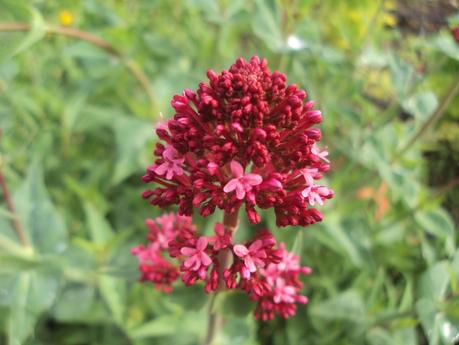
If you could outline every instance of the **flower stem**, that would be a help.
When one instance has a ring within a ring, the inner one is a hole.
[[[11,215],[11,222],[18,238],[20,242],[24,247],[28,247],[28,241],[21,223],[17,215],[7,184],[2,168],[0,166],[0,188],[2,189],[3,195],[7,208]]]
[[[215,301],[218,291],[225,290],[225,282],[223,276],[224,271],[229,268],[231,264],[232,256],[231,249],[227,248],[220,252],[218,257],[219,263],[219,276],[218,289],[212,296],[210,301],[209,310],[209,314],[207,332],[203,345],[211,345],[222,324],[222,318],[218,315],[214,309]],[[226,230],[231,232],[232,236],[236,233],[238,226],[238,210],[233,213],[229,213],[225,212],[224,215],[223,224]]]

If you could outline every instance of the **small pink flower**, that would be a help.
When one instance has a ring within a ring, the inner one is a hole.
[[[207,247],[208,243],[208,239],[205,237],[199,237],[196,243],[196,248],[188,247],[182,247],[180,253],[183,255],[188,257],[183,264],[185,268],[193,271],[197,271],[203,267],[207,267],[213,262],[209,256],[205,251]]]
[[[255,240],[248,248],[242,244],[238,244],[233,247],[234,254],[244,260],[244,265],[241,270],[241,276],[245,279],[249,279],[252,273],[256,272],[258,266],[261,268],[265,266],[265,260],[267,256],[265,250],[262,248],[263,244],[262,240]]]
[[[313,185],[314,179],[318,173],[318,169],[316,168],[305,168],[300,171],[300,172],[303,176],[308,186]]]
[[[168,145],[165,149],[162,155],[163,156],[164,162],[157,166],[153,166],[153,171],[157,174],[161,176],[166,174],[166,179],[171,180],[175,175],[179,176],[183,175],[184,171],[182,167],[184,160],[184,158],[180,156],[177,150],[172,146]]]
[[[273,299],[274,303],[278,304],[279,303],[294,303],[296,302],[297,294],[297,290],[298,289],[293,286],[287,285],[284,279],[280,278],[278,278],[275,283],[274,294]]]
[[[325,150],[321,150],[316,144],[314,144],[311,149],[311,153],[312,153],[317,156],[324,161],[328,163],[330,162],[326,157],[329,155],[328,151],[324,149]]]
[[[241,200],[245,198],[247,192],[251,191],[253,186],[256,186],[262,183],[262,178],[260,175],[251,173],[244,175],[244,170],[241,164],[233,159],[230,164],[232,174],[234,178],[229,181],[224,187],[224,192],[229,193],[236,190],[236,195],[237,199]]]
[[[316,202],[320,205],[324,204],[323,200],[326,199],[331,198],[333,195],[333,191],[324,186],[310,185],[301,192],[302,196],[307,199],[310,205],[314,206]]]

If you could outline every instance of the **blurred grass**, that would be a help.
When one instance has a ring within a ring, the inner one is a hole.
[[[218,71],[227,67],[239,56],[259,55],[268,59],[270,68],[285,71],[290,82],[305,88],[324,113],[323,143],[329,147],[333,166],[328,182],[337,194],[324,210],[325,222],[306,229],[295,228],[276,230],[272,213],[263,214],[264,222],[315,271],[304,283],[311,302],[294,319],[257,323],[231,294],[219,306],[228,318],[217,344],[363,344],[376,345],[453,344],[459,340],[459,253],[457,244],[459,147],[458,137],[459,101],[456,93],[445,102],[445,97],[458,82],[459,48],[449,33],[446,15],[453,26],[459,17],[452,7],[439,19],[439,13],[447,8],[443,1],[229,0],[150,1],[144,0],[24,1],[0,0],[0,92],[1,170],[7,181],[30,247],[21,246],[11,226],[11,214],[3,203],[0,209],[0,344],[197,344],[204,334],[207,298],[200,288],[177,288],[172,295],[162,295],[149,286],[137,284],[136,264],[128,249],[144,239],[143,219],[161,214],[138,197],[143,188],[139,179],[151,158],[154,121],[171,116],[170,97],[186,88],[195,88],[209,67]],[[15,22],[31,26],[27,32],[3,32],[2,25]],[[222,215],[197,220],[204,232]],[[99,44],[80,38],[99,37]],[[77,30],[76,38],[63,34]],[[406,11],[414,13],[407,23]]]

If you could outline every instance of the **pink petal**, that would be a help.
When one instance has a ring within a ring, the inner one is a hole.
[[[224,192],[227,193],[231,192],[237,188],[235,187],[239,184],[239,180],[237,179],[231,179],[224,187]]]
[[[197,242],[196,247],[197,251],[202,251],[207,248],[208,242],[208,241],[206,237],[200,237]]]
[[[244,176],[243,179],[242,183],[254,186],[261,184],[263,180],[261,176],[257,174],[256,174],[251,173]]]
[[[238,178],[242,177],[244,172],[244,170],[241,164],[238,162],[234,160],[232,160],[230,164],[231,170],[233,177]]]
[[[247,255],[249,252],[249,250],[244,245],[238,244],[233,247],[233,249],[234,253],[239,257],[243,257]]]
[[[241,200],[244,199],[246,192],[246,191],[244,187],[241,183],[238,183],[236,186],[236,195],[237,199]]]
[[[191,256],[195,254],[196,253],[196,249],[194,248],[187,247],[183,247],[182,249],[181,247],[180,253],[183,255],[187,256]]]
[[[204,252],[202,252],[200,256],[201,262],[204,266],[209,266],[212,262],[211,258]]]
[[[167,172],[166,177],[166,179],[170,180],[172,179],[174,175],[174,171],[173,169],[169,169]]]
[[[154,168],[154,171],[156,174],[161,176],[165,174],[168,169],[169,165],[167,162],[165,162],[160,165]]]
[[[257,240],[253,242],[249,247],[249,251],[253,253],[257,252],[262,246],[262,242],[261,240]]]
[[[192,256],[190,257],[186,260],[184,261],[184,265],[187,269],[191,267],[196,264],[197,261],[195,256]],[[199,265],[199,262],[198,263]]]
[[[250,255],[246,255],[248,256],[245,256],[244,261],[245,266],[247,267],[250,272],[254,272],[256,271],[256,267],[254,262],[251,256]]]

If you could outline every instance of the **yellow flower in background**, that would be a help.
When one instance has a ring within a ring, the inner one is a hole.
[[[73,24],[74,20],[73,14],[69,11],[67,10],[60,10],[58,15],[59,21],[62,26],[69,26]]]
[[[383,16],[382,21],[383,19],[383,24],[389,27],[395,27],[397,24],[397,17],[390,13],[385,13]]]

